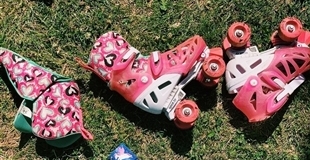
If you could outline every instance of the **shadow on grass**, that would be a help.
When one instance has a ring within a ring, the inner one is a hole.
[[[43,157],[51,159],[62,157],[63,158],[69,157],[72,153],[74,151],[78,148],[82,148],[81,153],[86,157],[92,157],[93,155],[91,148],[88,146],[84,139],[82,139],[82,138],[73,144],[66,148],[61,149],[53,147],[47,144],[43,139],[37,138],[32,134],[21,133],[19,145],[19,149],[21,149],[28,143],[30,139],[36,138],[36,150],[37,154]],[[0,76],[9,90],[10,93],[12,97],[17,111],[18,108],[23,100],[16,91],[9,79],[6,72],[5,68],[2,66],[0,66]]]
[[[82,138],[81,138],[71,145],[65,148],[58,148],[48,145],[43,139],[37,138],[36,141],[36,148],[35,148],[38,155],[42,156],[44,158],[53,159],[62,157],[60,158],[63,159],[69,159],[73,157],[77,157],[80,156],[80,153],[83,153],[83,156],[85,156],[85,158],[90,158],[94,156],[93,152],[91,148],[88,144],[87,141]],[[76,155],[74,154],[77,153]]]
[[[43,158],[48,159],[69,159],[73,157],[79,155],[75,155],[75,153],[78,154],[82,153],[85,158],[89,158],[94,156],[92,150],[88,144],[87,141],[82,138],[78,139],[76,142],[69,146],[65,148],[58,148],[48,145],[44,139],[38,138],[33,135],[34,134],[21,133],[21,136],[19,145],[19,149],[21,149],[27,144],[30,139],[36,139],[35,149],[37,154]]]
[[[92,74],[89,82],[88,83],[90,89],[95,97],[99,97],[108,102],[111,106],[111,108],[121,114],[136,125],[154,132],[160,131],[164,131],[164,136],[171,137],[171,147],[176,154],[184,155],[190,151],[193,143],[193,139],[192,130],[180,130],[174,125],[173,121],[169,121],[167,117],[164,114],[156,115],[146,112],[130,103],[124,99],[121,95],[116,92],[109,89],[104,81],[94,74]],[[201,89],[201,84],[195,83],[196,82],[188,84],[184,89],[188,96],[193,96],[198,99],[195,100],[201,111],[205,111],[211,108],[209,107],[200,107],[203,106],[215,106],[217,102],[215,96],[216,98],[216,93],[213,93],[214,90],[209,91],[208,89]],[[84,83],[79,86],[85,85]],[[213,103],[213,105],[209,104]]]
[[[310,142],[310,134],[308,134],[304,137],[304,141],[300,142],[299,150],[300,150],[302,154],[299,158],[302,159],[310,159],[310,144],[309,146]]]
[[[32,134],[26,133],[21,133],[20,138],[19,144],[18,148],[21,149],[28,143],[30,139],[34,139],[36,137]]]
[[[33,134],[21,133],[20,141],[19,145],[19,149],[21,149],[27,144],[30,139],[36,139],[35,148],[36,153],[40,156],[45,159],[66,159],[79,156],[80,156],[81,152],[85,158],[90,158],[94,156],[93,152],[87,141],[84,139],[82,137],[75,142],[71,145],[67,147],[63,148],[59,148],[51,146],[52,145],[47,144],[45,140],[34,136]]]
[[[43,158],[50,159],[69,159],[75,156],[80,156],[81,152],[85,158],[89,158],[94,157],[94,154],[92,150],[85,139],[82,138],[82,137],[75,142],[71,145],[67,147],[63,148],[59,148],[51,146],[52,145],[47,144],[45,140],[40,138],[35,137],[33,134],[21,133],[20,140],[18,148],[21,149],[27,144],[30,139],[36,139],[35,149],[37,154]],[[75,153],[77,154],[79,155],[75,155]]]
[[[194,97],[195,99],[195,101],[201,111],[203,112],[207,111],[211,109],[217,105],[217,86],[211,87],[205,87],[200,84],[201,83],[197,81],[193,81],[190,83],[183,89],[187,95],[187,96]]]
[[[43,3],[47,6],[51,6],[54,2],[54,0],[31,0],[34,1]]]
[[[287,110],[289,105],[290,105],[295,94],[291,94],[290,98],[282,108],[275,114],[269,118],[261,122],[254,123],[250,123],[245,115],[233,105],[232,101],[234,97],[234,95],[229,95],[225,85],[224,84],[222,88],[223,98],[223,106],[226,111],[227,111],[231,118],[230,122],[234,127],[242,130],[244,134],[247,141],[251,143],[262,143],[266,141],[272,134],[278,126],[279,124],[282,120],[284,115]],[[295,93],[298,92],[298,88],[295,92]],[[226,84],[226,81],[222,83]]]
[[[298,140],[298,147],[297,147],[300,153],[299,159],[310,159],[310,124],[306,123],[304,122],[306,121],[302,121],[305,128],[300,132],[299,131],[299,135],[302,137]],[[310,90],[308,89],[310,86],[310,71],[309,71],[302,75],[304,75],[306,79],[306,81],[302,86],[303,90],[300,91],[298,95],[298,97],[300,101],[300,102],[297,103],[303,103],[308,109],[309,105],[309,100]],[[306,115],[305,117],[301,117],[304,118],[308,118]],[[305,115],[306,114],[301,114],[301,116]]]
[[[293,0],[302,4],[306,1],[303,0]]]
[[[23,99],[22,99],[16,91],[14,87],[10,81],[7,74],[6,70],[1,64],[0,69],[0,76],[2,80],[3,80],[9,91],[12,97],[16,108],[18,108],[20,105]]]

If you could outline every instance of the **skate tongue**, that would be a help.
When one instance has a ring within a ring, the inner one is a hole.
[[[307,45],[309,45],[310,43],[310,32],[308,31],[302,31],[297,40],[299,43],[303,43]]]

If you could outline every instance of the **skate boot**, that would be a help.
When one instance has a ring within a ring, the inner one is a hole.
[[[278,30],[272,34],[271,38],[272,48],[265,51],[260,52],[256,46],[251,46],[250,44],[251,28],[245,23],[238,22],[234,23],[229,27],[227,35],[223,42],[223,47],[230,60],[227,65],[225,74],[226,82],[226,86],[229,94],[236,94],[233,100],[233,104],[247,116],[249,122],[256,122],[264,120],[268,118],[280,109],[287,101],[289,97],[305,80],[303,73],[309,70],[310,54],[310,50],[308,46],[310,42],[310,36],[309,32],[302,29],[302,26],[299,20],[295,18],[286,18],[281,22]]]
[[[103,80],[108,83],[109,88],[119,93],[128,101],[145,111],[154,114],[161,114],[163,111],[170,120],[174,120],[177,127],[181,129],[187,129],[191,128],[198,117],[199,113],[199,109],[195,102],[191,100],[183,100],[186,94],[182,89],[191,81],[196,79],[206,86],[215,86],[218,82],[220,77],[224,74],[225,68],[225,64],[222,58],[224,54],[220,48],[209,49],[203,39],[199,36],[195,36],[187,40],[173,49],[165,52],[155,51],[148,56],[143,56],[138,50],[133,47],[120,35],[114,32],[109,32],[104,34],[96,41],[90,54],[88,64],[84,63],[81,59],[77,58],[78,63],[84,68],[89,70],[96,74]]]
[[[85,139],[90,140],[94,138],[83,126],[82,111],[80,107],[80,95],[78,85],[71,79],[48,70],[40,66],[34,62],[25,58],[14,52],[0,47],[0,61],[7,74],[8,78],[16,91],[23,100],[15,117],[13,125],[18,130],[25,133],[31,133],[40,138],[45,139],[47,143],[53,146],[61,148],[69,146],[82,136]]]

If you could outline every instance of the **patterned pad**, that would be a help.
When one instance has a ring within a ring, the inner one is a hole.
[[[80,98],[79,89],[76,83],[72,82],[64,82],[62,83],[57,83],[49,88],[42,94],[38,98],[33,105],[33,120],[32,125],[34,134],[42,138],[51,139],[62,137],[66,136],[72,133],[80,132],[84,132],[82,124],[82,113],[80,109]]]
[[[41,67],[35,63],[7,49],[0,48],[0,59],[7,72],[9,78],[18,94],[23,98],[31,102],[31,106],[21,105],[19,112],[27,117],[31,118],[32,122],[31,127],[34,134],[41,138],[50,140],[62,138],[79,133],[86,139],[93,139],[92,135],[83,127],[82,115],[82,111],[80,107],[80,95],[78,85],[71,79],[65,77]],[[32,113],[27,113],[28,109]]]
[[[133,54],[135,59],[133,64],[131,68],[135,73],[141,72],[145,72],[148,60],[148,57],[142,56],[138,50],[133,47],[119,34],[115,32],[110,31],[100,36],[96,41],[94,45],[89,56],[88,64],[97,75],[103,80],[108,81],[111,79],[110,74],[116,68],[126,68],[129,63],[132,61],[127,59]]]
[[[11,51],[0,48],[0,59],[3,65],[6,69],[10,79],[19,95],[24,98],[30,99],[32,100],[36,98],[53,83],[57,83],[59,79],[64,79],[65,81],[72,80],[42,68],[33,62],[26,59],[15,53]]]

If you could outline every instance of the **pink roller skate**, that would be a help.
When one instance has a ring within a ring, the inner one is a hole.
[[[117,33],[113,32],[108,32],[100,37],[94,45],[89,58],[88,64],[83,63],[81,59],[77,58],[77,60],[81,66],[93,72],[102,79],[107,82],[110,89],[118,92],[128,101],[145,111],[154,114],[161,114],[163,111],[169,119],[174,121],[177,126],[182,129],[187,129],[191,128],[198,117],[199,113],[199,109],[194,101],[188,100],[182,100],[186,95],[182,88],[192,80],[196,79],[206,86],[214,86],[219,82],[219,78],[224,74],[225,68],[225,64],[222,58],[223,54],[221,48],[209,49],[203,39],[199,36],[195,36],[187,40],[173,49],[162,53],[158,51],[153,52],[148,56],[142,56],[138,50],[133,47],[121,36]]]
[[[227,36],[223,43],[223,47],[230,60],[227,65],[225,76],[226,80],[226,86],[229,94],[236,94],[233,100],[233,104],[246,115],[250,122],[257,122],[268,118],[280,109],[287,101],[289,97],[305,80],[303,73],[309,70],[310,54],[310,50],[308,46],[310,42],[310,32],[303,30],[301,22],[295,18],[286,18],[281,22],[278,30],[272,34],[271,39],[273,46],[274,47],[263,52],[259,52],[257,46],[250,46],[251,29],[247,24],[239,22],[232,24],[228,30]]]

